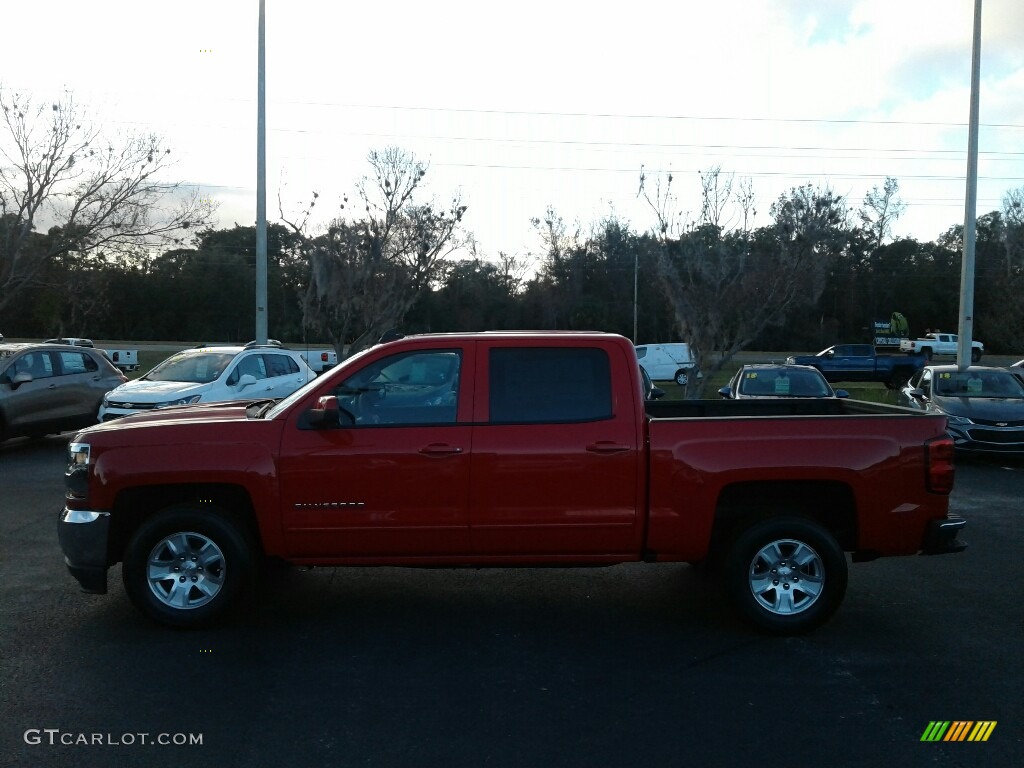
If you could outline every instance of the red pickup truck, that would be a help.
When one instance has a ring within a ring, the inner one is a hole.
[[[607,333],[521,333],[414,335],[361,352],[284,400],[209,404],[145,412],[82,430],[70,442],[65,505],[58,532],[67,565],[87,593],[106,593],[108,567],[122,561],[123,586],[138,609],[167,626],[192,627],[217,619],[253,583],[261,557],[318,566],[592,566],[631,562],[717,562],[728,593],[743,616],[764,630],[779,633],[805,632],[829,618],[844,598],[848,551],[856,562],[881,556],[957,552],[963,520],[946,513],[954,476],[952,445],[943,418],[890,406],[834,399],[645,402],[635,350],[627,339]]]

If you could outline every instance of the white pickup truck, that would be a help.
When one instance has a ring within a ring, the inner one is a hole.
[[[338,356],[336,351],[332,349],[307,349],[305,350],[297,350],[313,371],[318,375],[323,373],[338,364]]]
[[[924,337],[916,339],[905,339],[900,342],[900,350],[912,354],[922,354],[929,360],[936,356],[956,356],[958,352],[958,335],[946,333],[928,333]],[[978,341],[972,341],[971,362],[979,362],[984,352],[984,345]]]
[[[138,357],[138,350],[130,349],[103,349],[102,351],[106,356],[118,369],[128,372],[137,370],[139,366]],[[91,339],[76,337],[49,338],[43,343],[55,343],[94,348],[95,344]]]

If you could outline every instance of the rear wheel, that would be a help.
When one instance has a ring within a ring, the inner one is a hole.
[[[682,386],[686,386],[688,383],[688,373],[685,369],[681,369],[675,373],[674,380],[677,385]]]
[[[833,536],[817,523],[803,518],[789,517],[768,519],[754,524],[739,534],[728,553],[725,564],[726,587],[737,610],[749,622],[761,630],[775,634],[797,634],[810,631],[825,622],[836,610],[844,597],[848,575],[845,555]]]
[[[922,350],[923,355],[927,361],[931,361],[933,357],[933,350],[929,347],[927,347]]]
[[[122,572],[125,589],[135,607],[158,623],[177,628],[190,628],[206,625],[223,615],[234,603],[244,584],[253,578],[253,546],[236,522],[223,511],[210,505],[178,504],[165,509],[144,522],[132,537],[126,550]]]
[[[982,354],[980,350],[976,349],[972,349],[971,354],[971,361],[975,363],[979,362],[981,360]]]

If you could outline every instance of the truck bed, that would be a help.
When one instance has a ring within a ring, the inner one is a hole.
[[[926,415],[921,412],[902,407],[857,400],[824,398],[774,398],[762,400],[731,400],[723,399],[660,401],[649,401],[645,403],[646,414],[652,419],[754,417],[805,416],[831,416]]]

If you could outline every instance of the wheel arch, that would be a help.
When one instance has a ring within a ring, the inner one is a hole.
[[[111,517],[112,526],[110,534],[109,559],[111,565],[122,560],[129,541],[142,522],[163,509],[176,504],[194,504],[198,507],[208,505],[229,515],[251,541],[261,546],[261,540],[258,522],[249,492],[242,485],[228,484],[195,483],[191,484],[166,484],[143,486],[124,489],[117,496]]]
[[[712,533],[712,551],[721,551],[741,532],[752,524],[770,517],[801,517],[816,522],[831,534],[844,551],[856,550],[858,538],[858,522],[855,496],[849,485],[839,481],[796,480],[742,482],[723,487],[717,502]]]

